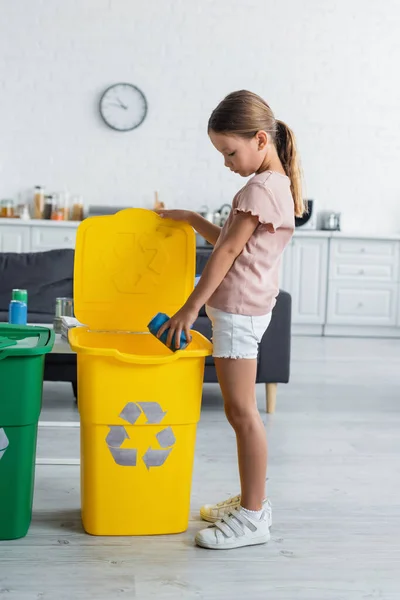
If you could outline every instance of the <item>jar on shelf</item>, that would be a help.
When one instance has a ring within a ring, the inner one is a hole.
[[[58,209],[58,210],[62,216],[62,220],[66,220],[65,221],[69,220],[70,209],[69,194],[66,192],[59,194]]]
[[[46,195],[45,197],[45,201],[43,213],[43,219],[47,220],[51,220],[53,212],[54,208],[54,200],[53,195]]]
[[[15,217],[15,213],[14,200],[5,199],[1,201],[0,206],[0,217],[3,218],[13,218]]]
[[[65,213],[63,203],[63,198],[62,194],[58,193],[54,193],[56,194],[53,194],[53,203],[51,216],[51,220],[56,221],[64,221],[65,219]]]
[[[84,216],[83,201],[82,196],[76,195],[72,198],[71,220],[74,221],[82,221]]]
[[[35,186],[33,204],[33,219],[43,219],[44,202],[45,202],[44,190],[42,186]]]

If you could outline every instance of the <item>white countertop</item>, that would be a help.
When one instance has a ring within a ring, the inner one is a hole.
[[[380,232],[374,233],[368,232],[364,233],[359,231],[336,231],[314,230],[304,230],[300,228],[297,228],[294,233],[294,237],[310,237],[314,238],[319,237],[325,238],[352,239],[383,240],[386,241],[400,241],[400,233]]]
[[[378,240],[396,241],[400,241],[400,233],[382,232],[376,233],[357,231],[333,231],[317,230],[303,229],[300,227],[295,230],[294,237],[326,238],[342,238]],[[23,226],[57,227],[63,228],[64,227],[77,228],[81,222],[77,221],[63,221],[41,220],[34,219],[28,220],[0,218],[0,225],[18,226],[19,227]]]
[[[8,218],[0,218],[0,225],[28,226],[63,227],[72,227],[77,228],[81,222],[79,221],[60,221],[35,219],[25,220],[17,218],[10,219]]]

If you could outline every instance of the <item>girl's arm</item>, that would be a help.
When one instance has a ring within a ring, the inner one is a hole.
[[[190,329],[197,317],[201,307],[207,302],[219,286],[253,234],[259,223],[258,217],[247,213],[239,213],[234,218],[227,235],[223,242],[212,254],[195,289],[181,310],[162,326],[157,334],[159,338],[165,330],[169,329],[167,341],[169,347],[175,334],[176,347],[179,348],[181,332],[185,331],[186,337],[190,340]]]
[[[160,210],[156,211],[161,217],[171,219],[177,221],[184,221],[191,225],[194,229],[212,245],[215,246],[221,231],[220,227],[210,222],[197,213],[191,211],[181,210]]]

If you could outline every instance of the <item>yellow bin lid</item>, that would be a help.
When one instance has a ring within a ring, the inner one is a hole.
[[[157,312],[163,312],[171,316],[181,308],[194,288],[196,247],[194,230],[186,224],[163,220],[152,211],[143,209],[126,209],[114,215],[88,218],[78,227],[75,255],[74,278],[74,304],[76,317],[91,330],[140,332],[147,331],[147,325]]]

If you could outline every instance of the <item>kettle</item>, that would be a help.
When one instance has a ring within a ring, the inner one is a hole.
[[[321,229],[325,230],[334,231],[340,231],[340,221],[341,215],[340,213],[332,212],[328,212],[324,214],[323,215],[322,221],[322,225]]]

